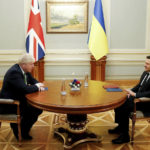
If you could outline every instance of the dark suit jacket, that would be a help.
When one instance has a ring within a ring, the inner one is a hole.
[[[136,98],[145,97],[150,97],[150,77],[148,80],[146,83],[147,84],[142,85],[142,90],[140,92],[138,91],[141,86],[141,82],[142,82],[147,72],[145,70],[141,76],[139,83],[134,87],[131,89],[132,91],[136,93]]]
[[[27,84],[28,82],[27,86],[24,81],[24,77],[22,72],[18,64],[15,64],[7,71],[4,77],[2,88],[0,94],[0,98],[10,98],[15,100],[19,100],[21,104],[21,106],[26,105],[27,102],[26,101],[25,95],[31,93],[38,91],[38,87],[35,85],[33,84],[38,83],[38,81],[32,77],[30,73],[26,73],[27,79]],[[0,112],[5,110],[7,109],[2,106],[0,106]]]

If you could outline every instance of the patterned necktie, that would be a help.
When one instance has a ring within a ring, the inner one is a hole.
[[[144,85],[146,84],[149,74],[148,72],[145,76],[144,80],[143,78],[144,82],[143,80],[141,84]]]
[[[26,85],[27,83],[27,77],[25,73],[24,74],[24,81]]]
[[[144,78],[141,83],[139,90],[140,91],[142,91],[143,87],[144,88],[149,76],[149,72],[148,74],[147,72]]]

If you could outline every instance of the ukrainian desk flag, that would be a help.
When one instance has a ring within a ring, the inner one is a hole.
[[[101,0],[96,0],[95,3],[94,14],[93,16],[91,28],[89,34],[88,41],[88,45],[91,52],[97,61],[99,59],[108,53],[108,46],[106,34],[104,20],[103,13],[102,4]]]

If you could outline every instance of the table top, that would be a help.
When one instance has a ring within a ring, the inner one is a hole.
[[[122,89],[124,91],[120,92],[107,92],[103,87],[103,85],[110,84],[110,83],[98,81],[90,80],[88,82],[89,87],[84,87],[84,85],[82,84],[80,88],[80,91],[71,91],[69,84],[71,81],[65,81],[65,89],[67,93],[65,96],[61,95],[61,89],[62,81],[60,80],[50,80],[52,81],[48,81],[44,82],[45,86],[48,87],[48,91],[37,92],[29,94],[26,95],[27,98],[29,103],[34,106],[41,109],[48,111],[60,113],[73,114],[84,114],[95,113],[110,110],[115,108],[123,104],[126,99],[126,92]]]

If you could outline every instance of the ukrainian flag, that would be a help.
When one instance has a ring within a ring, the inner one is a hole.
[[[106,34],[104,20],[103,13],[102,4],[101,0],[96,0],[95,3],[94,13],[93,17],[90,31],[88,39],[88,45],[90,50],[92,54],[95,58],[97,60],[99,59],[108,53],[108,44]]]

